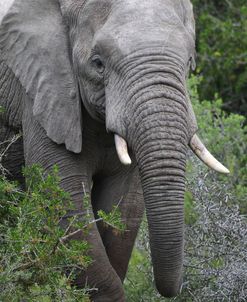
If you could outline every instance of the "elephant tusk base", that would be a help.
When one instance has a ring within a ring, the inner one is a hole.
[[[199,159],[209,167],[214,170],[221,173],[225,174],[229,174],[230,172],[227,168],[222,165],[206,148],[197,135],[195,134],[192,138],[189,144],[189,145],[193,152],[197,155]]]
[[[128,151],[127,142],[121,137],[116,134],[115,133],[115,137],[114,135],[116,149],[120,162],[125,165],[130,165],[132,162],[128,153]]]

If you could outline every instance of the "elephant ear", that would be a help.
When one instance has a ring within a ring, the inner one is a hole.
[[[56,0],[16,0],[1,24],[0,33],[0,47],[1,57],[12,70],[22,85],[33,102],[33,114],[35,118],[45,130],[49,138],[59,144],[65,143],[67,149],[76,153],[81,152],[82,136],[80,98],[70,59],[69,46],[67,31],[63,23],[59,5]]]

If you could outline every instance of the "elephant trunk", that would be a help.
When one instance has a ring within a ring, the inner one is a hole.
[[[184,202],[185,178],[186,147],[183,141],[184,133],[179,134],[177,129],[168,128],[165,122],[163,127],[161,124],[160,129],[150,129],[149,133],[146,132],[144,137],[138,141],[135,152],[139,168],[144,195],[150,238],[150,243],[154,273],[157,288],[161,294],[167,297],[174,296],[179,292],[181,281],[183,258],[184,212],[183,208]]]
[[[133,150],[136,158],[141,178],[149,230],[151,253],[154,271],[154,275],[157,288],[161,295],[168,297],[176,296],[180,290],[182,280],[184,233],[184,201],[185,179],[186,154],[188,147],[189,136],[188,131],[187,104],[186,96],[181,91],[177,90],[173,81],[169,84],[167,80],[164,86],[160,83],[149,88],[147,94],[141,92],[142,102],[136,102],[137,106],[134,111],[133,123],[130,127],[129,137],[128,142]]]

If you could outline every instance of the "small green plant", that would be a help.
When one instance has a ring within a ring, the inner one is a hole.
[[[117,207],[119,206],[113,206],[113,208],[111,212],[109,213],[104,212],[106,211],[100,210],[98,211],[98,215],[103,221],[105,226],[107,227],[111,227],[113,230],[114,234],[118,235],[126,231],[126,225],[122,222],[121,217],[121,213],[119,208]]]
[[[0,106],[0,114],[5,112],[5,111],[4,107]]]
[[[60,227],[61,217],[65,215],[66,211],[73,208],[69,195],[59,188],[58,168],[54,167],[53,172],[44,177],[43,170],[36,165],[31,168],[26,168],[24,172],[27,188],[26,192],[22,192],[15,183],[11,183],[2,177],[0,184],[0,213],[1,217],[0,228],[0,301],[19,301],[25,299],[29,301],[89,301],[85,290],[79,290],[72,288],[74,274],[77,269],[84,269],[90,264],[91,260],[87,255],[89,247],[87,242],[70,241],[63,240],[70,234],[70,228],[74,227],[73,223],[65,230]],[[70,273],[65,274],[66,270]]]

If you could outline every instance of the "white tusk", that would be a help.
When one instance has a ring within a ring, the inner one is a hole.
[[[197,155],[199,159],[203,162],[209,167],[216,171],[221,173],[228,174],[231,172],[225,167],[217,160],[215,158],[206,148],[197,135],[195,134],[192,138],[189,144],[189,145],[193,152]]]
[[[128,153],[128,151],[127,142],[121,137],[116,134],[115,134],[114,138],[115,140],[115,144],[118,156],[121,163],[125,165],[130,165],[132,162]]]

